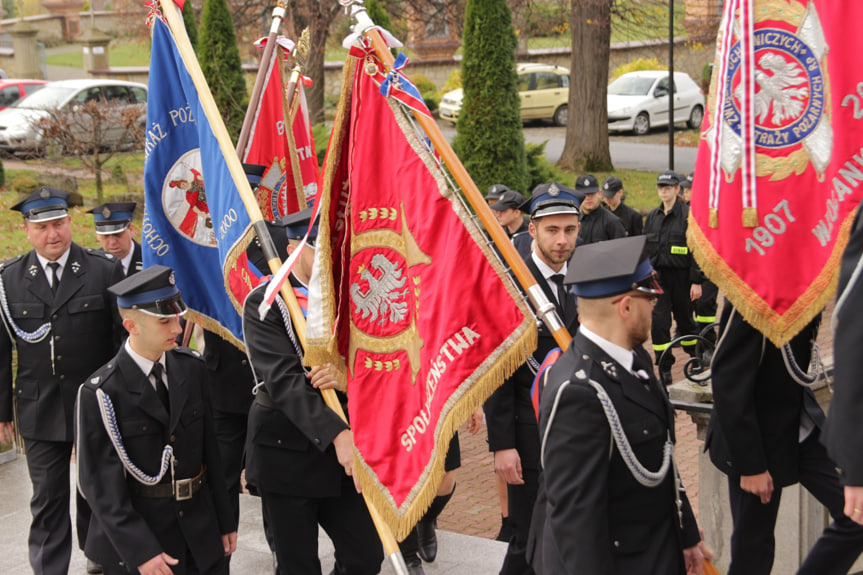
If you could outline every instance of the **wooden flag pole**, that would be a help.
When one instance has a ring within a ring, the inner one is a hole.
[[[272,20],[265,47],[261,59],[247,110],[237,143],[236,150],[239,156],[244,158],[250,136],[251,130],[263,90],[266,77],[276,45],[276,40],[279,29],[285,16],[286,11],[284,2],[279,2],[272,12]]]
[[[503,257],[524,289],[534,306],[537,316],[544,321],[562,350],[568,349],[571,340],[571,336],[555,311],[555,306],[548,299],[492,212],[486,201],[441,131],[434,119],[413,110],[414,117],[430,139],[444,163],[475,211]],[[339,0],[341,4],[351,9],[351,16],[355,19],[354,32],[364,35],[370,42],[387,73],[392,69],[395,59],[378,29],[368,15],[361,0]]]
[[[179,52],[196,87],[203,110],[210,122],[236,186],[257,232],[263,230],[259,237],[271,271],[275,274],[281,266],[281,261],[275,254],[275,249],[269,236],[259,207],[246,177],[241,163],[232,143],[190,43],[177,6],[170,0],[159,0],[161,9],[171,31]],[[398,544],[389,527],[382,519],[372,503],[364,496],[368,508],[377,530],[385,551],[392,561],[397,575],[408,575],[406,566],[399,550]],[[301,347],[306,348],[305,320],[295,294],[288,281],[282,285],[280,293],[288,307]],[[326,404],[346,422],[346,417],[334,390],[329,389],[321,391]]]
[[[256,232],[271,271],[274,275],[281,268],[282,262],[269,235],[259,205],[252,191],[239,158],[231,140],[189,40],[177,6],[170,0],[159,0],[162,13],[166,20],[180,54],[197,90],[202,108],[209,121],[234,182]],[[287,281],[282,287],[280,292],[289,309],[292,318],[303,318],[302,310],[290,285]],[[296,330],[301,344],[305,349],[305,330]]]

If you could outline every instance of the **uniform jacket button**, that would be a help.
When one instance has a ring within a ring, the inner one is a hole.
[[[60,335],[55,335],[54,338],[55,341],[59,341],[61,339]]]
[[[53,321],[54,320],[58,319],[58,314],[53,314],[52,317]],[[26,316],[26,312],[25,310],[25,314]]]
[[[321,441],[319,438],[315,438],[314,441],[315,444],[320,445]]]
[[[142,431],[146,432],[148,429],[149,428],[145,425],[142,427]]]
[[[248,360],[244,359],[240,361],[242,365],[246,365],[248,364]]]
[[[649,433],[648,429],[644,428],[646,429],[643,429],[643,433],[644,435],[648,435]]]
[[[619,548],[620,546],[620,542],[617,540],[616,539],[613,543],[613,544],[615,548]]]
[[[177,441],[176,440],[176,437],[173,433],[170,437],[170,441],[173,442]]]
[[[60,380],[64,380],[65,379],[65,375],[63,374],[62,373],[59,377]]]
[[[62,359],[62,355],[57,355],[55,359],[57,361],[63,360]]]
[[[277,440],[277,444],[280,445],[282,444],[282,440],[278,439],[280,440]]]
[[[184,515],[184,511],[182,510],[180,510],[178,514],[181,519]]]

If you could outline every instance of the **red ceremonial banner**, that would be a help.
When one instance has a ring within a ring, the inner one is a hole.
[[[260,101],[257,105],[247,148],[243,157],[244,162],[267,166],[260,185],[262,216],[268,220],[274,220],[287,214],[294,213],[307,206],[307,197],[317,194],[318,180],[318,166],[307,118],[300,117],[294,125],[292,135],[286,130],[285,89],[282,79],[281,66],[283,48],[277,45],[273,51]],[[297,142],[303,142],[295,147],[296,152],[292,154],[289,135]],[[295,177],[294,161],[298,168],[305,166],[301,177]]]
[[[348,58],[341,100],[325,162],[316,258],[310,286],[306,362],[314,365],[329,361],[346,369],[350,420],[359,461],[355,469],[364,492],[392,528],[398,540],[404,537],[427,509],[444,474],[444,462],[449,442],[458,427],[536,348],[536,322],[446,178],[419,127],[412,124],[401,103],[381,95],[377,72],[384,67],[370,54],[363,59]],[[401,75],[396,83],[409,81]]]
[[[834,295],[839,265],[854,211],[863,193],[863,64],[863,35],[849,32],[849,22],[863,22],[863,3],[855,0],[727,0],[717,43],[717,55],[693,183],[688,239],[699,264],[749,322],[779,346],[788,341],[816,315]]]

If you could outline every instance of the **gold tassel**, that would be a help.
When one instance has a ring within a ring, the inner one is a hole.
[[[718,208],[709,208],[709,219],[708,223],[709,227],[714,229],[718,228]]]
[[[744,227],[751,228],[758,226],[758,217],[757,208],[751,207],[744,207],[742,214],[742,224]]]

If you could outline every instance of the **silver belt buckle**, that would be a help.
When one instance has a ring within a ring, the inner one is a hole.
[[[180,501],[188,500],[192,498],[193,494],[192,484],[194,479],[178,480],[174,482],[174,488],[175,500]]]

